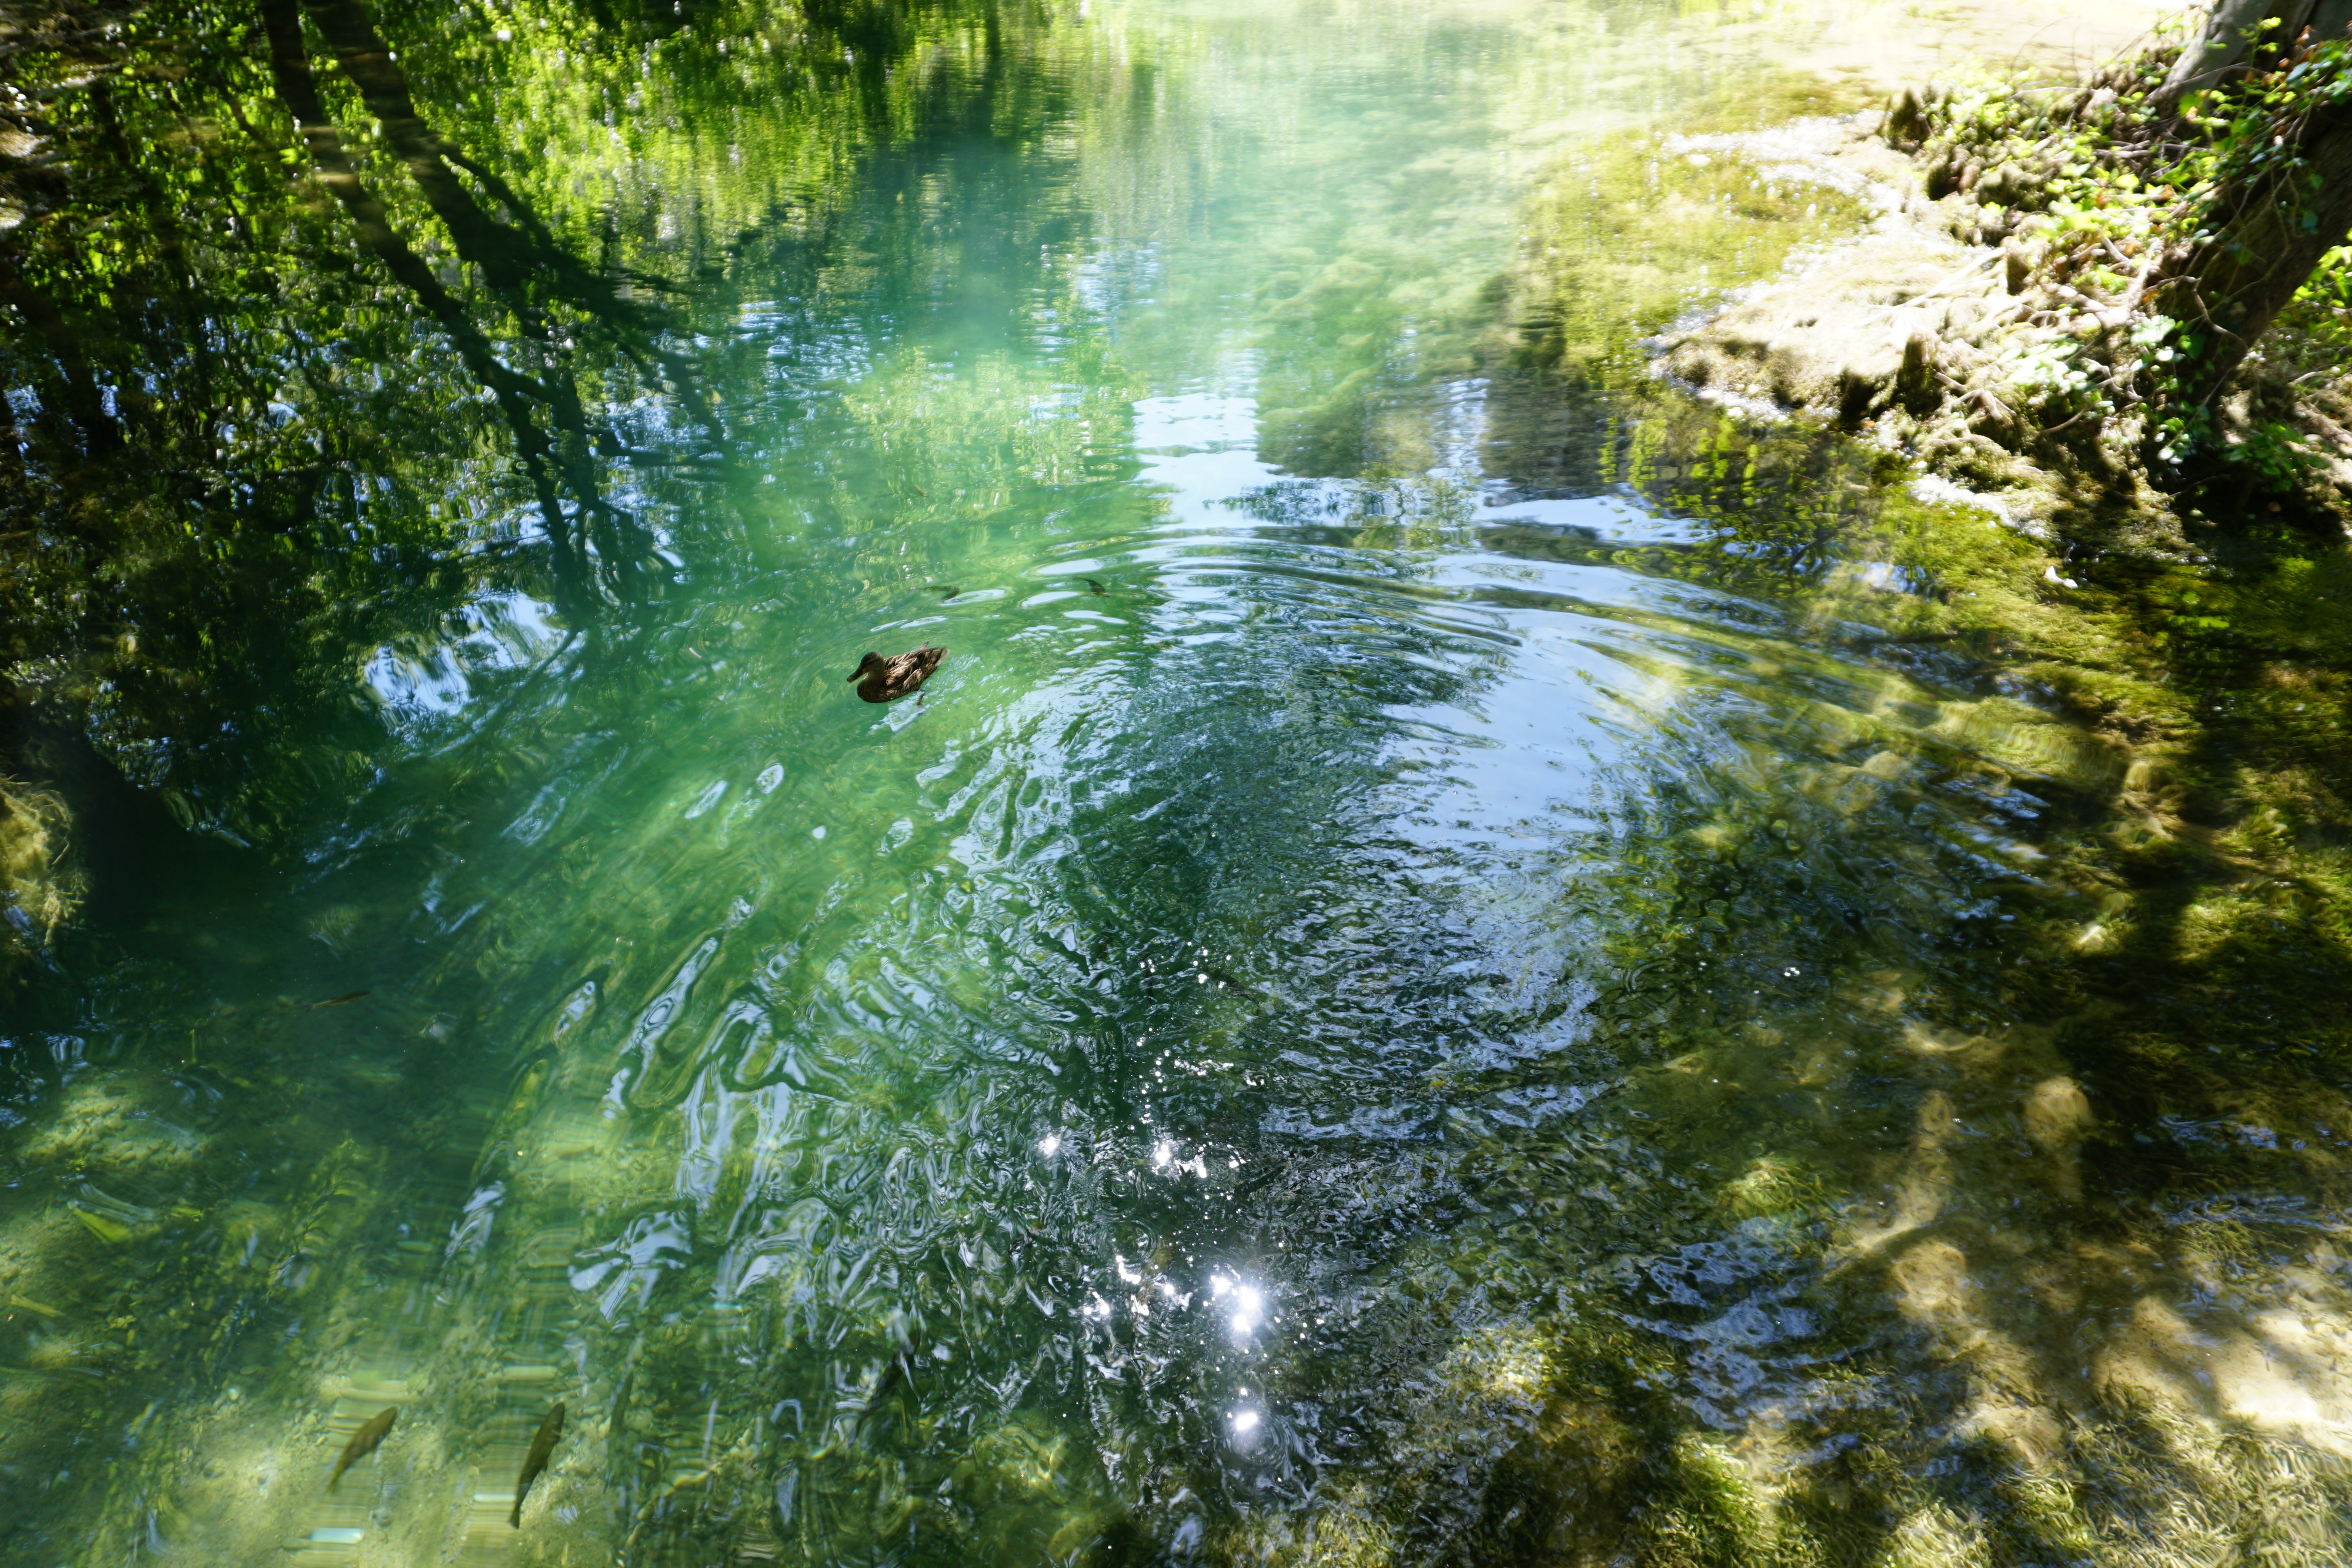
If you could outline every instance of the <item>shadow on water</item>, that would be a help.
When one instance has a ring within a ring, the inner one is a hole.
[[[1715,412],[1667,403],[1567,461],[1611,463],[1658,507],[1710,525],[1701,541],[1645,547],[1643,570],[1765,591],[1771,574],[1811,584],[1801,639],[1938,693],[1947,716],[1926,733],[1962,743],[1964,761],[1842,720],[1805,744],[1803,726],[1774,725],[1727,755],[1724,733],[1674,734],[1602,853],[1596,906],[1633,919],[1623,986],[1601,986],[1599,1029],[1690,1044],[1673,1120],[1721,1144],[1669,1165],[1701,1173],[1753,1234],[1801,1218],[1820,1260],[1776,1279],[1764,1245],[1706,1243],[1638,1290],[1703,1317],[1644,1323],[1691,1345],[1677,1396],[1738,1441],[1745,1472],[1649,1475],[1679,1507],[1729,1510],[1687,1540],[1643,1545],[1676,1562],[1769,1550],[1795,1560],[1905,1560],[1922,1544],[1999,1563],[2121,1552],[2179,1561],[2241,1531],[2326,1553],[2344,1531],[2347,1479],[2331,1440],[2343,1138],[2340,799],[2342,643],[2326,606],[2347,565],[2341,545],[2248,523],[2210,541],[2204,567],[2099,550],[2073,568],[2085,591],[2070,604],[2030,587],[2041,551],[1978,520],[1908,517],[1875,455],[1801,426],[1744,431]],[[1632,559],[1593,539],[1515,528],[1488,535],[1490,548],[1544,559]],[[1920,831],[1939,798],[1971,797],[1985,816],[1928,861]],[[2315,1500],[2303,1523],[2282,1526],[2263,1499],[2289,1475]],[[1744,800],[1723,788],[1762,758],[1776,782]],[[1870,1515],[1904,1524],[1874,1542]]]

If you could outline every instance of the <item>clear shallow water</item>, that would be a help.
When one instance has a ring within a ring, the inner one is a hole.
[[[2018,909],[2104,907],[2048,869],[2097,825],[2126,761],[1944,650],[1880,646],[1815,602],[1836,542],[1692,521],[1609,477],[1622,435],[1597,392],[1510,375],[1492,349],[1519,200],[1564,137],[1619,134],[1703,93],[1812,16],[1491,7],[1281,14],[1146,5],[938,40],[894,130],[824,162],[712,88],[713,57],[648,75],[612,129],[686,145],[604,153],[557,68],[437,110],[513,163],[693,281],[670,380],[581,352],[617,528],[597,536],[593,607],[543,571],[498,570],[357,645],[365,725],[301,737],[314,770],[266,798],[283,831],[268,859],[125,817],[120,873],[57,1006],[12,1032],[0,1358],[10,1558],[560,1562],[1744,1561],[1736,1469],[1907,1495],[1819,1525],[1855,1562],[2006,1511],[2004,1561],[2063,1560],[2074,1519],[2128,1516],[2129,1492],[2034,1513],[1994,1473],[2063,1448],[2050,1395],[2129,1362],[2161,1394],[2201,1376],[2178,1346],[2284,1343],[2210,1278],[2139,1238],[2212,1218],[2084,1181],[2097,1025],[2019,982]],[[545,516],[495,448],[421,455],[434,404],[389,355],[381,497],[470,517],[488,559],[544,546]],[[2252,1236],[2332,1232],[2325,1184],[2261,1154],[2299,1133],[2255,1102],[2239,1121],[2163,1126],[2154,1150]],[[864,650],[948,646],[920,705],[863,706],[844,681]],[[1874,507],[1866,464],[1826,448],[1789,489]],[[511,1528],[515,1472],[554,1400],[566,1435]],[[254,807],[189,785],[186,821],[251,839]],[[327,1492],[344,1437],[394,1405],[393,1435]],[[672,51],[757,37],[709,18]],[[2326,1398],[2277,1375],[2245,1397]]]

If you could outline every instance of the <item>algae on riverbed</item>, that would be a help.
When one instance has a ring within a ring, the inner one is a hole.
[[[62,799],[53,791],[29,788],[0,777],[0,987],[8,983],[8,970],[43,949],[79,903],[79,880],[68,859],[69,814]]]

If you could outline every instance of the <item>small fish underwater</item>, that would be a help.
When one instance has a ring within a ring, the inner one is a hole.
[[[904,1337],[896,1352],[878,1372],[863,1399],[856,1406],[851,1426],[852,1433],[862,1432],[881,1405],[895,1394],[923,1351],[924,1345],[920,1336]]]
[[[562,1434],[566,1412],[564,1404],[560,1401],[552,1406],[539,1427],[520,1473],[510,1520],[511,1527],[520,1528],[523,1503],[533,1482],[545,1469],[552,1451]]]
[[[384,1409],[360,1427],[347,1442],[339,1458],[328,1484],[328,1490],[331,1491],[342,1474],[356,1462],[376,1450],[388,1434],[399,1415],[399,1406],[391,1406]]]

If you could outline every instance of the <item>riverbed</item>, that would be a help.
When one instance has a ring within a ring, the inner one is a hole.
[[[1633,389],[1639,333],[1870,219],[1837,191],[1654,152],[1664,134],[1863,109],[1885,82],[2006,47],[2046,66],[2128,43],[2152,11],[1860,6],[1089,1],[851,13],[314,6],[301,25],[323,120],[297,139],[287,68],[236,16],[137,32],[110,111],[161,195],[112,188],[182,292],[75,307],[94,371],[23,338],[15,406],[57,497],[232,544],[128,604],[56,755],[129,781],[77,794],[89,900],[0,1017],[0,1552],[8,1562],[1646,1563],[2337,1561],[2345,1552],[2344,1101],[2333,1056],[2268,977],[2326,995],[2345,961],[2305,892],[2245,876],[2224,919],[2148,846],[2184,827],[2131,743],[1983,647],[1906,635],[1945,584],[1922,538],[2009,535],[1843,436]],[[387,79],[339,74],[332,28],[376,27],[425,133],[382,119]],[[947,649],[918,696],[869,706],[848,683],[863,653]],[[1531,271],[1588,281],[1570,321],[1514,319]],[[562,1437],[517,1509],[523,1455],[558,1402]],[[2236,990],[2142,962],[2156,953],[2257,977]],[[327,1485],[352,1434],[396,1407],[383,1440]],[[149,406],[213,411],[165,443]],[[2216,701],[2285,700],[2242,673]]]

